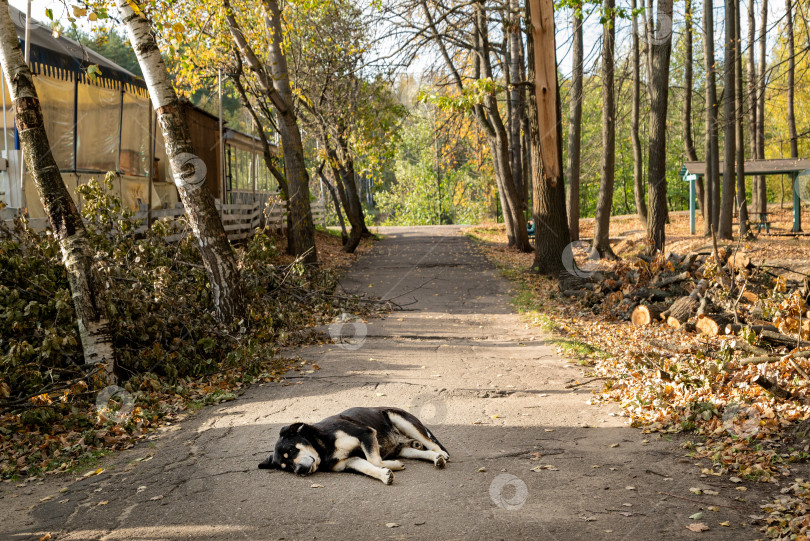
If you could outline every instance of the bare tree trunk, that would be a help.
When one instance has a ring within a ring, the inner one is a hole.
[[[748,107],[749,133],[751,148],[751,155],[753,159],[758,159],[758,138],[757,121],[758,115],[757,110],[758,106],[757,93],[756,70],[756,50],[755,46],[756,26],[754,4],[754,0],[748,0],[748,33],[747,37],[748,53],[747,59],[748,67]],[[760,213],[766,210],[759,207],[758,193],[760,177],[753,177],[752,190],[752,207],[754,213]]]
[[[602,72],[602,158],[600,190],[596,210],[594,240],[590,257],[596,259],[602,258],[616,259],[609,242],[609,232],[615,176],[615,111],[614,78],[615,16],[615,0],[605,0],[603,4],[603,17]]]
[[[672,35],[673,0],[658,0],[657,25],[654,42],[650,43],[651,55],[650,106],[650,132],[648,172],[649,176],[650,208],[647,230],[647,237],[650,252],[663,251],[665,243],[665,227],[667,219],[666,183],[666,123],[668,103],[670,63]]]
[[[735,198],[736,176],[735,168],[736,152],[736,140],[735,81],[735,24],[736,0],[725,0],[725,17],[726,23],[724,55],[724,113],[725,119],[724,142],[724,170],[719,225],[717,232],[718,239],[732,239],[732,225],[735,206]]]
[[[757,98],[758,102],[757,111],[757,148],[756,159],[765,159],[765,111],[766,73],[767,31],[767,11],[768,0],[762,0],[760,23],[761,25],[759,39],[759,59],[757,83]],[[758,191],[756,196],[757,204],[760,212],[767,212],[767,188],[765,176],[758,176]]]
[[[692,0],[686,0],[685,11],[685,31],[684,91],[683,120],[683,130],[684,148],[687,160],[693,162],[698,160],[692,132],[692,117],[693,87],[694,83],[693,74],[693,17]],[[704,210],[704,177],[698,177],[696,181],[696,193],[698,205],[705,219],[706,214]]]
[[[640,95],[641,91],[640,68],[640,52],[638,18],[636,12],[637,0],[632,0],[632,60],[633,64],[632,69],[633,84],[632,93],[631,138],[632,143],[633,161],[634,190],[637,213],[642,224],[646,229],[648,212],[645,195],[645,185],[643,177],[643,153],[639,134],[640,114]]]
[[[9,88],[15,120],[26,165],[34,181],[51,228],[59,244],[71,291],[85,363],[104,365],[104,375],[108,384],[115,384],[113,345],[107,314],[105,286],[94,265],[94,253],[78,210],[65,185],[51,152],[41,109],[32,74],[24,59],[14,24],[10,18],[8,0],[1,0],[0,5],[0,60]]]
[[[570,97],[568,151],[568,177],[567,210],[570,236],[571,240],[579,240],[580,198],[581,148],[583,81],[583,26],[581,6],[579,4],[572,9],[573,40],[572,49],[572,67]]]
[[[704,54],[706,77],[706,89],[705,93],[706,107],[706,133],[705,137],[706,165],[704,204],[705,213],[704,234],[709,237],[714,229],[716,232],[719,213],[719,153],[717,127],[717,103],[714,41],[713,0],[704,0]]]
[[[198,245],[211,287],[214,307],[218,320],[226,324],[234,324],[244,317],[246,304],[241,280],[232,248],[228,240],[212,195],[206,187],[206,168],[204,162],[194,154],[190,133],[184,117],[182,106],[175,92],[168,72],[162,58],[149,22],[142,13],[135,13],[129,1],[121,1],[118,7],[143,74],[160,124],[175,183],[184,206],[189,224],[198,240]]]
[[[527,209],[526,189],[523,183],[523,154],[521,142],[521,125],[525,110],[524,94],[522,88],[516,84],[521,82],[522,46],[522,35],[520,23],[520,5],[519,0],[509,0],[509,53],[509,72],[512,85],[509,94],[511,104],[509,122],[509,141],[510,157],[513,180],[518,194],[520,210],[524,213]]]
[[[554,275],[563,269],[563,252],[570,242],[568,223],[566,216],[565,186],[562,176],[562,127],[559,88],[556,71],[554,18],[552,0],[526,0],[526,18],[530,23],[530,31],[527,36],[528,64],[529,68],[528,79],[535,82],[529,93],[528,108],[532,155],[533,214],[536,226],[536,248],[533,269],[540,274]]]
[[[792,0],[786,0],[786,22],[788,53],[787,110],[787,119],[789,131],[791,158],[798,158],[798,149],[797,132],[795,118],[795,49],[794,34],[793,11],[793,4]],[[793,231],[801,231],[801,208],[795,215],[797,219]],[[794,185],[792,185],[792,191],[797,189],[794,179]],[[799,199],[797,204],[801,207],[801,200]]]
[[[739,222],[739,236],[745,238],[749,236],[748,216],[746,188],[744,169],[745,152],[744,137],[744,108],[745,102],[744,98],[741,35],[741,4],[740,0],[735,0],[736,4],[734,26],[735,24],[735,108],[737,113],[735,130],[736,144],[737,186],[737,203]]]
[[[308,264],[317,264],[317,255],[314,238],[314,229],[309,198],[309,177],[304,160],[303,146],[297,119],[293,105],[293,99],[283,42],[283,33],[281,23],[281,11],[277,0],[262,0],[265,10],[268,39],[268,66],[262,64],[245,37],[238,23],[228,0],[223,0],[223,6],[226,11],[226,20],[232,36],[248,67],[256,76],[262,89],[278,113],[279,127],[284,155],[285,176],[287,180],[288,192],[288,253],[303,257],[303,261]]]
[[[321,180],[327,187],[333,201],[335,210],[341,229],[341,233],[342,245],[347,245],[349,238],[341,208],[341,204],[335,189],[333,185],[331,184],[323,173],[323,169],[325,165],[325,160],[323,160],[319,166],[317,172]]]

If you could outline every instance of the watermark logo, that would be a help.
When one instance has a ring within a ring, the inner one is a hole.
[[[171,158],[170,161],[176,184],[190,188],[202,185],[206,179],[207,175],[207,166],[201,158],[191,153],[182,152]]]
[[[432,395],[417,395],[411,402],[409,409],[412,414],[426,424],[440,424],[447,418],[447,407],[444,401]]]
[[[673,26],[672,17],[657,10],[656,15],[657,20],[653,25],[652,31],[647,35],[645,13],[639,14],[639,37],[642,42],[646,41],[651,45],[663,45],[672,39],[673,33]]]
[[[329,326],[329,334],[333,342],[343,349],[348,350],[356,350],[362,347],[365,342],[368,330],[366,323],[356,316],[344,312],[333,321]]]
[[[526,484],[519,478],[510,474],[502,473],[495,477],[489,488],[489,494],[492,501],[496,506],[509,511],[515,511],[520,509],[526,502],[528,495],[528,489]]]
[[[102,419],[112,421],[118,425],[129,419],[134,409],[134,399],[131,393],[120,387],[112,385],[106,387],[99,392],[96,399],[96,410],[98,414]]]
[[[759,411],[754,407],[734,402],[728,404],[725,408],[723,415],[723,426],[729,434],[741,438],[747,438],[758,434],[761,419]]]
[[[587,260],[583,266],[578,265],[575,258],[576,252],[584,251],[587,255],[591,248],[591,242],[579,240],[570,243],[563,249],[562,256],[562,263],[567,272],[573,276],[581,278],[588,278],[597,270],[598,266],[597,261]]]
[[[805,202],[810,202],[810,169],[808,169],[803,171],[798,174],[795,180],[795,188],[796,192],[801,200]]]

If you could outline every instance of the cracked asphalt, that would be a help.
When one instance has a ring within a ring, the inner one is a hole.
[[[343,289],[395,300],[406,309],[363,324],[344,323],[343,335],[355,335],[352,340],[288,352],[319,364],[320,371],[291,373],[285,383],[253,386],[240,399],[199,411],[134,448],[105,459],[103,474],[86,478],[61,476],[19,486],[0,483],[0,539],[110,540],[247,539],[552,539],[752,539],[759,536],[748,515],[757,514],[769,487],[748,484],[745,493],[725,478],[701,475],[701,466],[685,456],[680,441],[629,429],[618,407],[587,405],[592,387],[565,388],[573,381],[583,379],[583,369],[560,358],[540,330],[528,327],[510,307],[510,286],[455,227],[381,228],[386,238],[353,267],[342,282]],[[295,421],[312,422],[354,406],[401,406],[420,417],[452,454],[446,469],[437,470],[428,462],[409,461],[390,487],[360,474],[317,473],[307,478],[256,467],[272,448],[281,427]],[[699,534],[687,530],[689,516],[700,511],[709,531]],[[692,494],[692,487],[717,491],[716,495]]]

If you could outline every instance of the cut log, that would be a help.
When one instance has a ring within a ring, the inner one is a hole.
[[[677,299],[662,315],[665,319],[672,317],[682,324],[694,315],[700,303],[700,299],[702,294],[698,286],[690,295]]]
[[[751,260],[749,255],[743,252],[739,251],[733,254],[728,260],[728,264],[729,268],[738,269],[743,269],[748,268],[752,266]]]
[[[769,353],[764,349],[754,346],[750,344],[744,340],[740,339],[730,341],[731,348],[738,349],[755,356],[765,356]]]
[[[686,280],[690,278],[689,272],[685,271],[678,274],[671,275],[666,277],[662,277],[650,284],[650,288],[656,289],[660,288],[676,283]]]
[[[666,291],[659,289],[653,289],[645,287],[644,288],[640,288],[627,295],[627,297],[636,300],[648,300],[653,302],[658,301],[662,301],[672,297],[673,295]]]
[[[725,334],[736,334],[748,326],[755,333],[759,334],[764,330],[775,332],[779,331],[772,325],[746,325],[730,323],[725,328]]]
[[[711,315],[704,315],[698,318],[696,322],[696,327],[700,334],[707,336],[717,336],[724,330],[726,325],[730,322],[730,318],[723,314],[713,314]]]
[[[672,316],[668,316],[666,320],[666,325],[674,329],[680,329],[685,322],[683,322],[679,321],[676,317]]]
[[[589,287],[593,288],[593,284],[589,277],[584,277],[576,276],[566,271],[561,271],[559,277],[559,287],[561,291],[585,289]]]
[[[681,267],[687,270],[691,270],[692,267],[697,263],[699,259],[703,255],[699,252],[691,252],[686,255],[681,264]]]
[[[801,347],[810,347],[810,342],[798,339],[776,332],[769,330],[762,330],[759,336],[760,339],[776,345],[792,348]]]
[[[795,398],[793,394],[788,390],[781,387],[774,381],[763,375],[757,375],[750,381],[773,394],[776,398],[784,400]]]
[[[658,320],[661,312],[653,306],[643,305],[639,305],[632,311],[631,320],[633,324],[638,326],[651,324],[654,321]]]

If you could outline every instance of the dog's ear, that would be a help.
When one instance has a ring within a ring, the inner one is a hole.
[[[307,424],[302,424],[297,428],[297,433],[311,443],[320,443],[320,434],[317,428],[311,425]]]
[[[278,469],[277,465],[273,462],[273,455],[271,454],[265,461],[261,462],[258,466],[259,469]]]
[[[284,437],[285,436],[289,436],[299,432],[304,423],[297,422],[287,426],[283,427],[280,432],[280,436]]]

